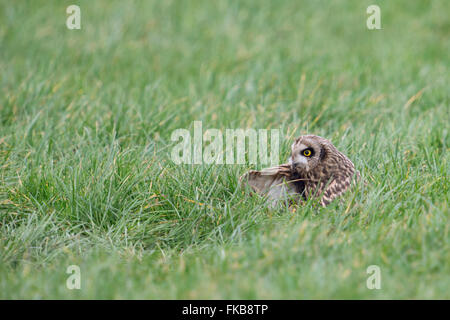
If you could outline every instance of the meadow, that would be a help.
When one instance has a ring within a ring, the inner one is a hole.
[[[68,30],[66,9],[73,1],[0,1],[0,299],[443,299],[450,299],[449,172],[449,129],[450,3],[446,1],[276,1],[260,0],[238,1],[76,1],[81,10],[81,30]],[[293,211],[286,208],[270,209],[262,197],[251,196],[238,182],[238,177],[255,165],[175,164],[169,156],[174,143],[170,138],[173,131],[182,128],[193,131],[193,121],[202,121],[204,128],[281,129],[280,164],[288,157],[293,138],[308,133],[327,137],[354,162],[364,181],[326,208],[319,208],[310,203]],[[373,3],[381,6],[381,30],[368,30],[366,8]],[[81,289],[68,290],[66,283],[69,265],[78,265],[81,272]],[[382,288],[371,290],[366,286],[368,266],[380,266]]]

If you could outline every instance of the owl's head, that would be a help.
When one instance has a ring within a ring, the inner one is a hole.
[[[315,169],[322,164],[326,156],[331,144],[329,141],[324,138],[314,135],[306,135],[300,137],[295,140],[291,147],[292,152],[288,162],[291,164],[293,170],[302,173],[306,173],[311,171]]]

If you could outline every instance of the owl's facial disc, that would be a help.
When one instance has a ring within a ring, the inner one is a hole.
[[[309,171],[311,168],[310,161],[314,155],[315,154],[315,150],[311,147],[302,143],[298,145],[293,144],[292,149],[292,153],[290,158],[289,161],[293,169],[297,171]]]
[[[291,158],[291,164],[294,169],[300,169],[306,171],[310,170],[309,169],[308,160],[303,156],[294,156],[294,154]]]

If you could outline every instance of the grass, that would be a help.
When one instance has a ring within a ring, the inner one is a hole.
[[[312,299],[450,298],[449,201],[449,42],[448,1],[251,1],[77,1],[82,13],[81,30],[67,30],[65,9],[73,1],[0,1],[0,299],[92,298],[201,299]],[[286,209],[270,210],[262,198],[248,196],[236,181],[252,165],[175,165],[170,158],[172,132],[180,127],[192,130],[195,119],[203,122],[203,128],[282,129],[281,162],[288,156],[291,139],[308,132],[327,137],[354,162],[366,182],[326,208],[317,209],[309,204],[293,213]],[[376,3],[381,7],[382,31],[366,29],[366,6]],[[81,266],[81,290],[66,289],[66,268],[73,264]],[[367,266],[379,265],[382,278],[380,291],[366,289]]]

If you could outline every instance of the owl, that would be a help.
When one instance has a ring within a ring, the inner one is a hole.
[[[359,179],[359,173],[355,169],[354,164],[328,140],[322,137],[314,135],[305,135],[296,139],[291,147],[291,154],[286,164],[282,164],[276,167],[268,168],[258,171],[249,171],[241,177],[241,181],[246,181],[255,192],[266,196],[272,207],[281,202],[297,202],[302,203],[310,198],[319,199],[322,206],[326,206],[332,201],[346,191],[350,186],[354,177]]]

